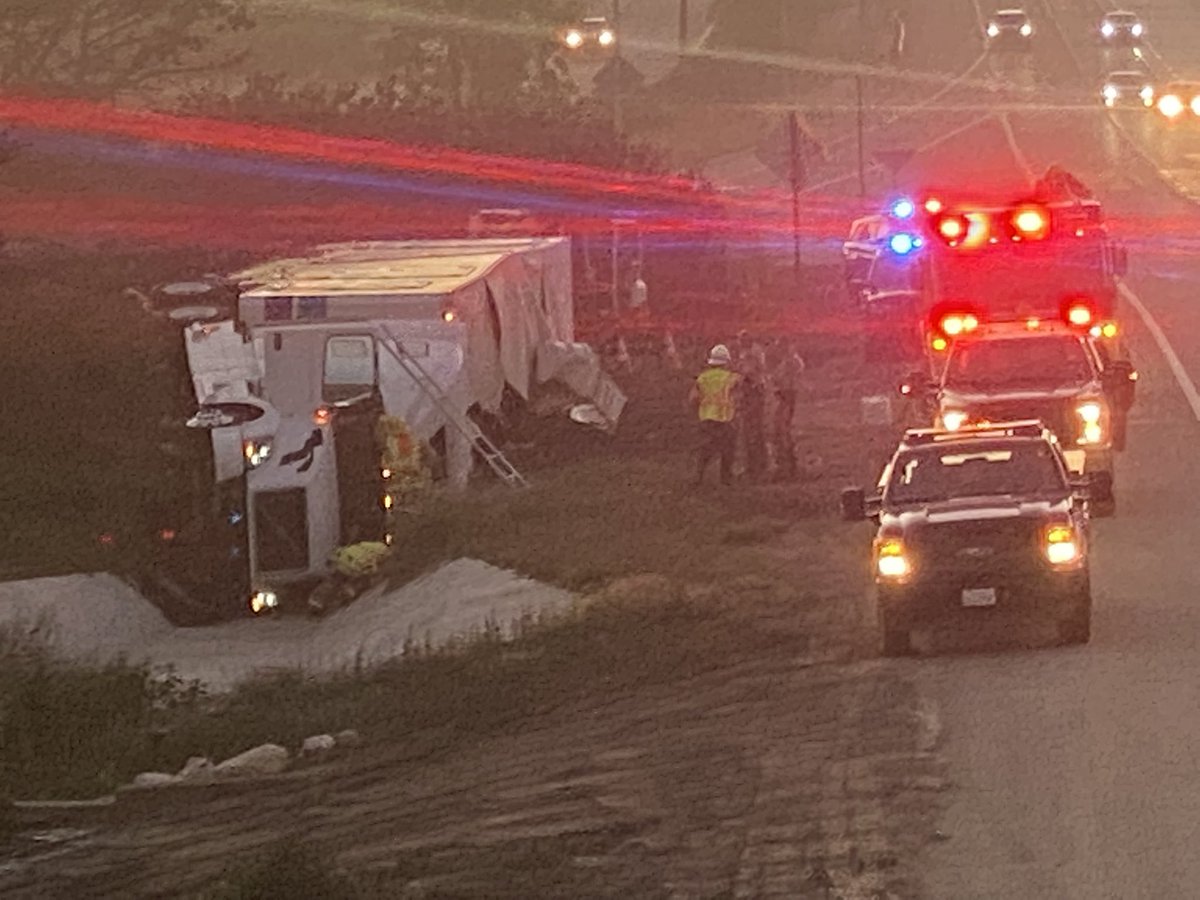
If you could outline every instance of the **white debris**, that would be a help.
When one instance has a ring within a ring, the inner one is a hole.
[[[156,772],[145,772],[137,774],[132,783],[135,788],[156,788],[176,784],[180,780],[178,776],[166,773]]]
[[[263,744],[221,762],[214,768],[214,774],[221,779],[226,779],[265,776],[281,773],[287,768],[290,758],[287,750],[279,745],[271,744]]]
[[[0,583],[0,628],[8,632],[11,639],[30,641],[66,658],[83,663],[107,663],[121,656],[132,657],[175,630],[162,613],[125,582],[109,574],[93,574],[55,577]]]
[[[334,737],[328,734],[320,734],[305,738],[302,744],[301,751],[301,755],[305,757],[319,756],[323,754],[327,753],[335,748],[336,742]]]
[[[209,783],[215,779],[215,767],[211,760],[205,757],[191,757],[178,774],[180,780],[193,783]]]
[[[335,739],[337,747],[351,748],[360,746],[362,743],[362,738],[358,731],[354,729],[346,729],[335,735]]]
[[[350,672],[397,658],[413,646],[440,646],[494,627],[510,638],[523,618],[570,608],[575,598],[571,593],[471,559],[458,559],[400,588],[389,591],[381,586],[321,620],[289,615],[263,619],[248,618],[207,627],[175,628],[144,598],[113,576],[83,576],[0,583],[0,630],[12,622],[48,635],[47,620],[57,623],[52,649],[67,659],[87,663],[125,657],[131,662],[172,668],[180,679],[200,682],[211,692],[225,691],[261,673],[296,670],[315,675]]]

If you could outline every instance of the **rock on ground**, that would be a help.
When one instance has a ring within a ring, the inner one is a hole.
[[[228,759],[218,764],[214,770],[216,776],[223,779],[228,778],[256,777],[277,774],[286,770],[290,760],[288,751],[283,747],[273,744],[263,744]]]

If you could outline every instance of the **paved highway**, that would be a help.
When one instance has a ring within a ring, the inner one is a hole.
[[[1132,245],[1126,309],[1128,343],[1143,374],[1131,425],[1130,446],[1118,466],[1119,515],[1099,523],[1093,567],[1096,606],[1093,643],[1076,649],[1037,649],[1038,634],[985,634],[939,643],[933,655],[896,663],[898,675],[915,678],[940,709],[952,780],[940,832],[924,866],[926,896],[933,898],[1193,898],[1200,895],[1200,765],[1200,622],[1195,554],[1200,528],[1193,511],[1200,505],[1200,472],[1195,463],[1200,434],[1200,306],[1194,302],[1200,279],[1195,236],[1200,229],[1200,208],[1182,199],[1098,107],[1096,73],[1103,65],[1084,37],[1096,18],[1094,3],[1058,1],[1028,5],[1040,25],[1037,48],[1029,60],[992,68],[1043,86],[1049,105],[1070,106],[989,118],[920,154],[906,173],[912,183],[978,167],[986,180],[1012,179],[1058,161],[1098,189],[1118,230]],[[1159,48],[1168,61],[1200,40],[1200,15],[1185,15],[1183,3],[1153,3],[1172,34]],[[967,10],[947,14],[945,3],[913,2],[909,28],[959,41]],[[1016,646],[995,651],[993,641],[1008,641]],[[932,60],[913,59],[913,65],[932,69]],[[1058,31],[1046,17],[1053,11],[1063,31]],[[939,136],[926,122],[926,140]]]

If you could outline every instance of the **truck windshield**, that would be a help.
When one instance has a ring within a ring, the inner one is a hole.
[[[1060,496],[1068,490],[1068,485],[1049,445],[1041,441],[1008,441],[1002,443],[919,448],[897,459],[885,490],[887,503],[905,505],[941,502],[958,498],[1010,496]]]
[[[1085,384],[1094,376],[1085,348],[1079,339],[1069,335],[1056,335],[1037,338],[1027,337],[974,342],[956,345],[947,363],[943,385],[951,389],[970,390],[1022,389],[1029,390],[1058,388]]]

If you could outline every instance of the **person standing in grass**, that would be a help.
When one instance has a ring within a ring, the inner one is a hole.
[[[779,476],[786,479],[794,479],[798,473],[793,430],[796,402],[806,367],[805,360],[800,356],[792,339],[784,339],[779,348],[779,356],[774,367],[772,379],[775,391],[775,412],[773,426],[773,433]]]
[[[690,402],[695,405],[699,421],[701,444],[699,451],[695,485],[702,485],[709,463],[715,458],[719,459],[721,483],[728,485],[733,481],[733,461],[736,441],[735,420],[735,393],[741,377],[730,369],[732,360],[729,349],[724,344],[716,344],[709,352],[706,368],[697,377],[691,391]]]
[[[739,390],[740,411],[739,420],[747,473],[753,481],[761,481],[766,474],[768,461],[766,441],[766,410],[768,395],[768,370],[765,350],[759,341],[751,340],[746,330],[738,335],[736,364],[740,375]]]

